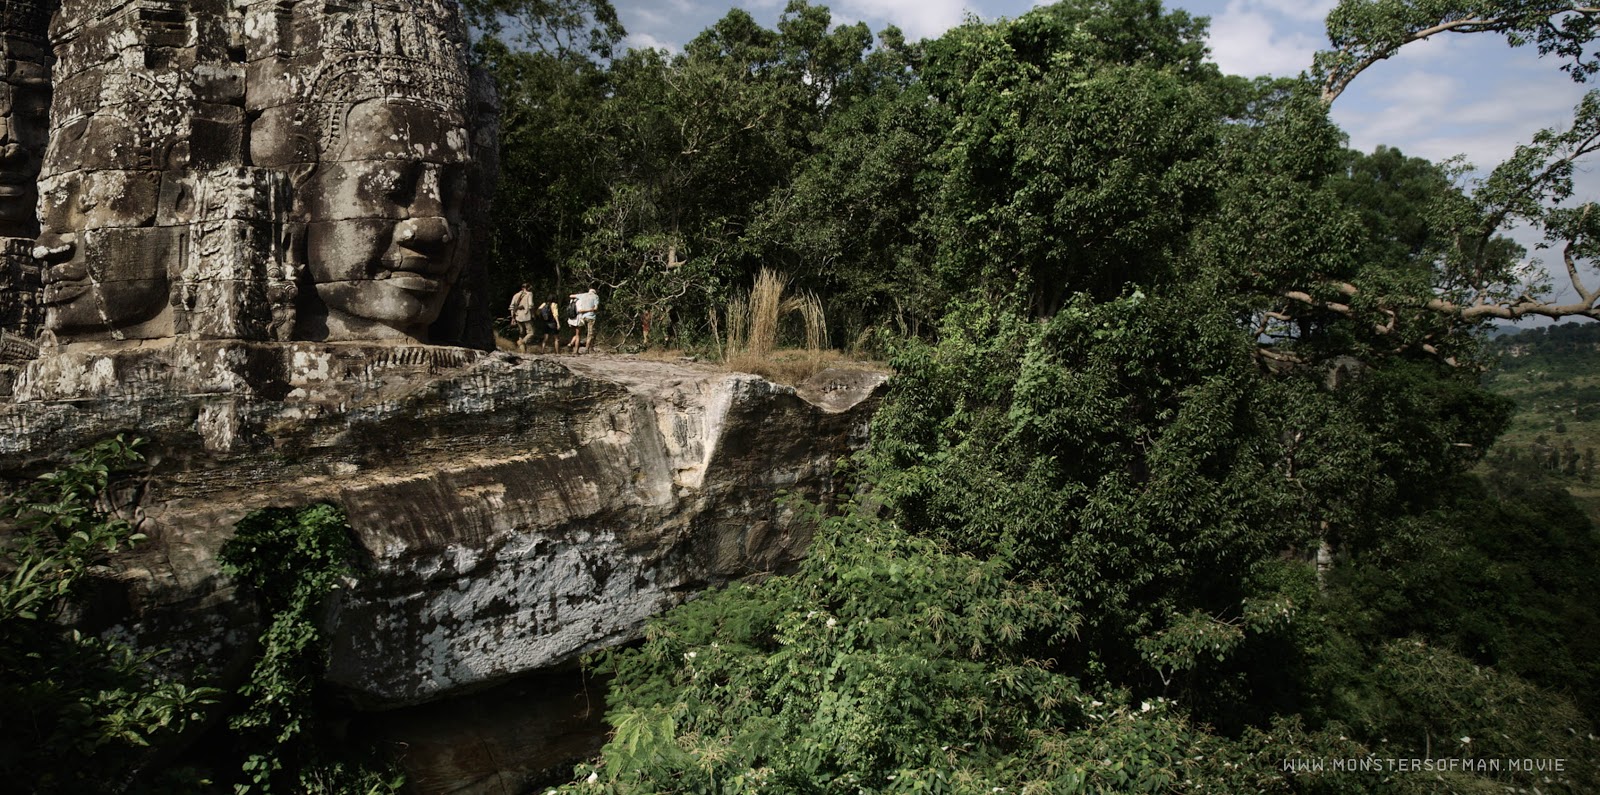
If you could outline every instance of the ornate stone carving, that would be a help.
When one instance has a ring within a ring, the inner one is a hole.
[[[3,82],[0,86],[0,237],[31,237],[36,231],[34,212],[34,183],[47,139],[50,95],[50,53],[45,36],[52,4],[41,0],[3,0],[0,4],[0,49],[3,53]]]
[[[435,342],[491,348],[484,273],[467,269],[471,222],[486,219],[494,145],[493,85],[471,80],[465,58],[466,30],[453,0],[68,0],[50,20],[48,42],[56,57],[48,142],[39,179],[39,234],[31,252],[42,267],[44,323],[60,342],[200,339]]]
[[[42,323],[40,268],[31,256],[32,239],[39,232],[34,210],[37,198],[36,181],[48,136],[48,111],[51,93],[50,76],[51,57],[46,34],[54,3],[43,0],[0,0],[0,91],[0,330],[30,340]]]
[[[185,253],[192,245],[195,199],[204,172],[213,168],[244,165],[243,91],[242,70],[229,63],[229,31],[218,14],[202,15],[176,0],[69,0],[51,22],[50,37],[57,58],[49,144],[40,177],[40,236],[34,253],[45,265],[45,325],[62,340],[135,340],[172,337],[192,327],[179,299],[179,280],[186,276]]]
[[[257,3],[245,28],[272,36],[250,47],[261,56],[250,64],[251,83],[274,78],[247,98],[254,117],[251,153],[257,163],[296,174],[295,221],[304,225],[304,258],[311,291],[303,292],[297,336],[314,340],[431,340],[430,327],[439,319],[463,271],[468,252],[466,204],[473,163],[473,141],[468,121],[469,77],[465,60],[465,31],[454,3],[439,1]],[[450,328],[442,341],[464,342],[465,328]],[[453,314],[465,320],[467,302],[457,298]]]

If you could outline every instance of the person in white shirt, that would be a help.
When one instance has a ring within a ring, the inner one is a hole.
[[[513,296],[508,310],[511,319],[519,329],[519,337],[517,342],[519,349],[525,352],[535,337],[534,319],[534,311],[536,302],[529,283],[523,283],[520,291]]]
[[[568,296],[576,303],[577,317],[568,322],[574,329],[574,335],[570,343],[573,353],[579,353],[580,336],[584,336],[585,328],[587,332],[582,349],[593,352],[593,335],[599,302],[599,296],[592,286],[584,292]]]

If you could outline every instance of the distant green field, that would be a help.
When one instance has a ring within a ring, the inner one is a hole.
[[[1517,411],[1509,427],[1488,456],[1493,466],[1512,466],[1523,471],[1537,471],[1562,483],[1595,521],[1600,522],[1600,370],[1600,323],[1571,323],[1499,337],[1490,344],[1499,356],[1499,365],[1486,376],[1485,385],[1492,391],[1516,401]]]

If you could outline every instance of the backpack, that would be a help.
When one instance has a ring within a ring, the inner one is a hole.
[[[578,317],[577,304],[576,299],[569,301],[564,311],[564,317],[568,320],[574,320]]]
[[[538,306],[537,313],[538,318],[546,324],[550,324],[556,321],[555,313],[552,304],[548,303],[543,303]]]

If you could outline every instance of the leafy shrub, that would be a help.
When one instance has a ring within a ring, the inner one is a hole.
[[[34,793],[122,792],[135,785],[151,757],[151,748],[180,734],[201,716],[201,707],[214,701],[214,689],[151,678],[148,663],[155,654],[139,654],[125,644],[84,634],[67,624],[86,582],[109,572],[106,563],[144,538],[108,507],[108,492],[115,476],[140,462],[139,441],[118,436],[71,456],[67,464],[0,500],[0,516],[14,525],[0,554],[0,700],[0,729],[7,737],[0,749],[0,777],[10,789]]]

